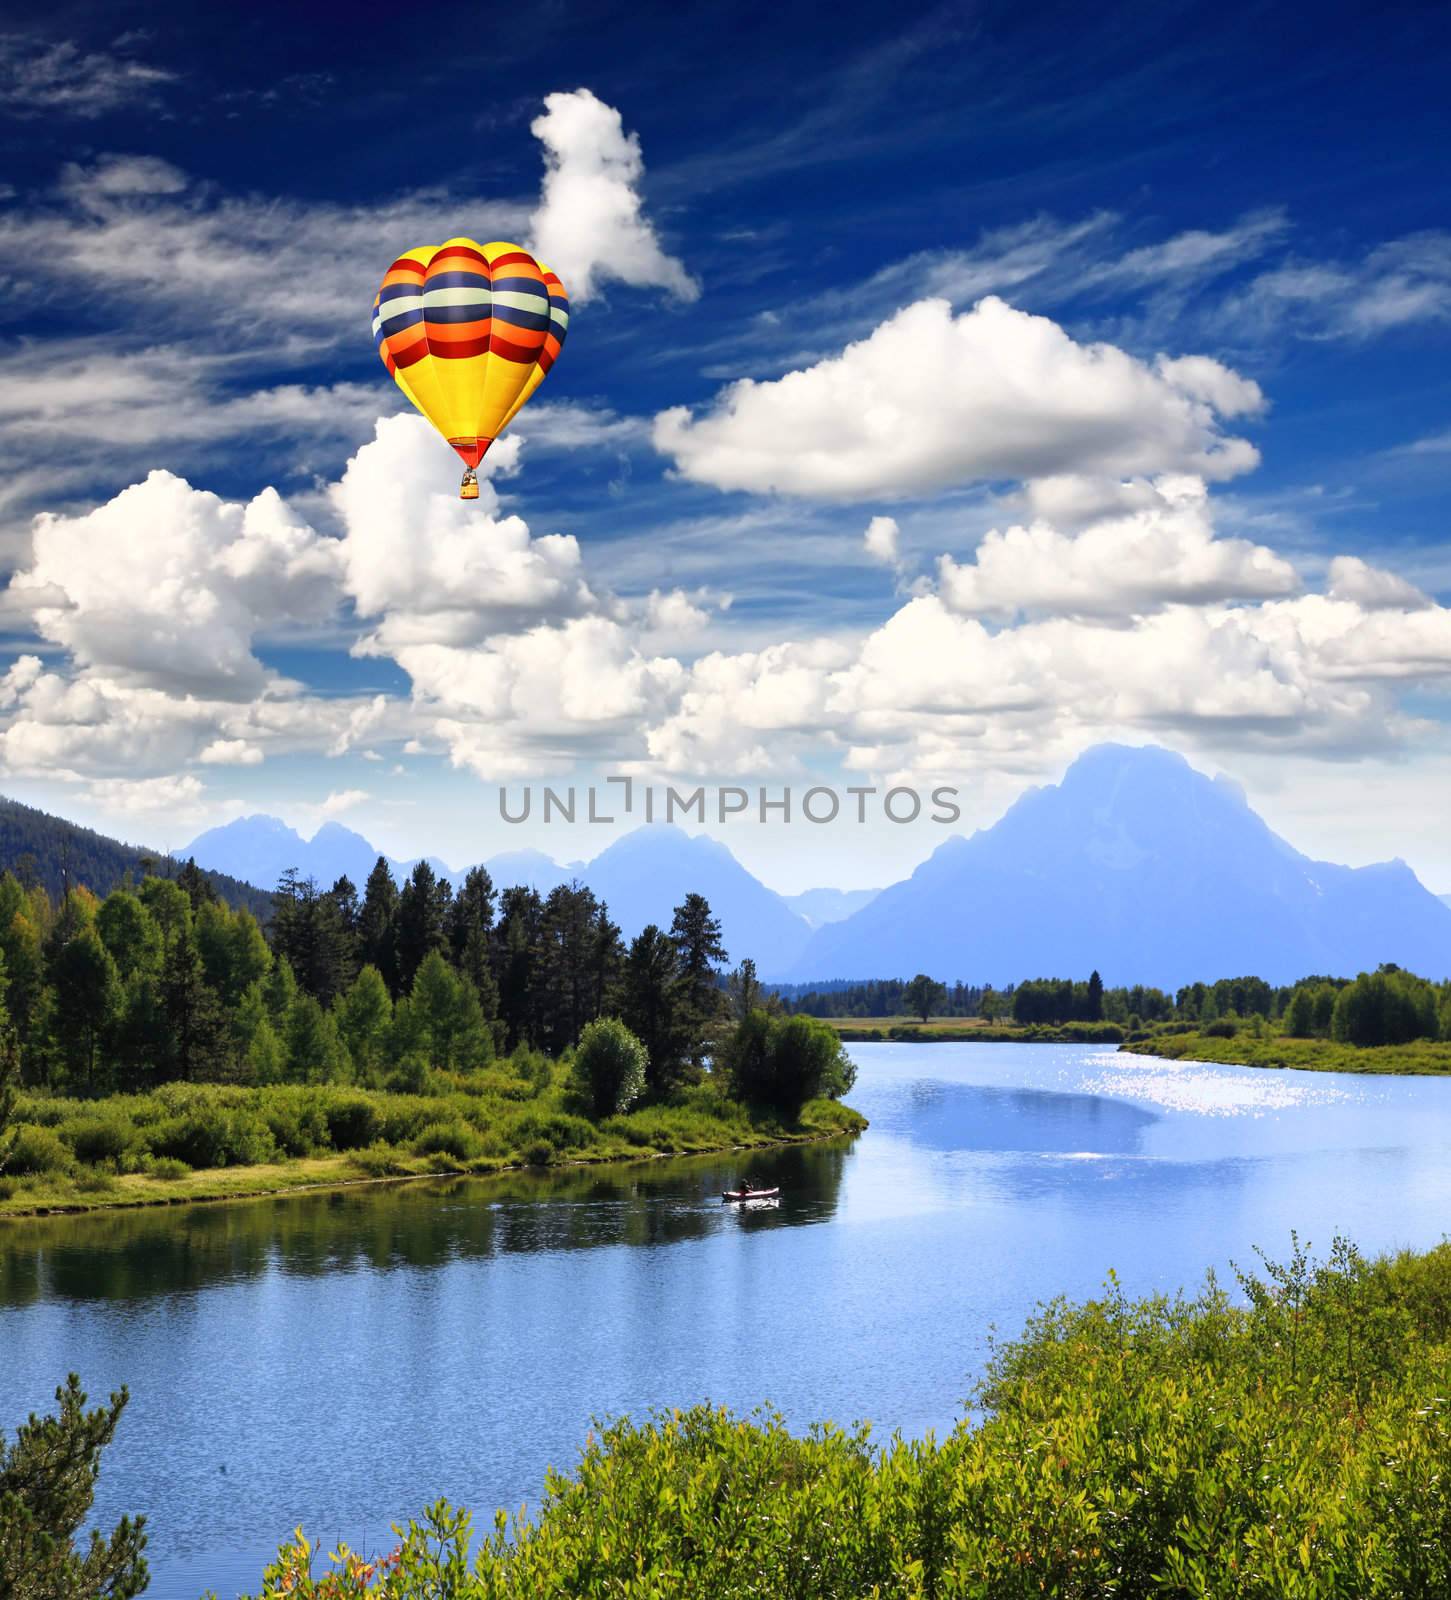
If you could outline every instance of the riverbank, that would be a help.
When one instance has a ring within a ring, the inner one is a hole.
[[[1202,1033],[1168,1033],[1120,1045],[1122,1051],[1167,1059],[1268,1068],[1392,1075],[1451,1075],[1451,1041],[1419,1040],[1396,1046],[1359,1047],[1323,1038],[1299,1038],[1273,1034],[1260,1037],[1246,1030],[1229,1037],[1209,1036]]]
[[[1072,1022],[1060,1025],[1021,1025],[1010,1021],[975,1018],[934,1018],[927,1020],[899,1017],[823,1018],[845,1043],[858,1042],[1098,1043],[1120,1044],[1127,1034],[1121,1025],[1109,1022]]]
[[[281,1087],[246,1089],[173,1085],[150,1096],[120,1096],[100,1101],[22,1100],[20,1161],[39,1170],[0,1175],[0,1219],[244,1199],[451,1175],[468,1176],[785,1146],[862,1132],[867,1120],[849,1107],[827,1098],[808,1102],[794,1121],[730,1100],[707,1084],[686,1090],[671,1101],[597,1122],[566,1112],[547,1089],[538,1101],[501,1109],[478,1094],[406,1095],[348,1089]],[[193,1163],[154,1150],[187,1150]],[[244,1159],[267,1151],[273,1159]]]

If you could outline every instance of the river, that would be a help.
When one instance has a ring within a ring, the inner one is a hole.
[[[571,1465],[593,1417],[710,1399],[744,1409],[769,1401],[792,1421],[869,1419],[883,1432],[950,1428],[980,1372],[991,1328],[1012,1336],[1042,1298],[1093,1293],[1112,1268],[1130,1292],[1197,1286],[1207,1269],[1254,1263],[1254,1246],[1285,1255],[1292,1227],[1321,1250],[1343,1232],[1368,1252],[1436,1243],[1451,1227],[1451,1080],[1318,1074],[1171,1063],[1084,1046],[857,1044],[860,1079],[850,1098],[873,1122],[856,1142],[547,1175],[386,1185],[275,1200],[0,1224],[0,1426],[8,1432],[73,1369],[94,1397],[127,1383],[133,1399],[103,1467],[97,1515],[149,1514],[154,1600],[257,1589],[265,1560],[298,1521],[324,1541],[385,1548],[390,1521],[443,1494],[480,1512],[538,1502],[546,1464]],[[784,1190],[777,1208],[724,1207],[718,1191],[741,1177]]]

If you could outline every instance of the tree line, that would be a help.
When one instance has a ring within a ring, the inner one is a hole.
[[[556,1055],[575,1046],[593,1023],[612,1018],[640,1045],[638,1087],[627,1070],[630,1093],[660,1097],[699,1078],[733,1024],[761,1011],[783,1081],[801,1071],[791,1052],[808,1035],[786,1037],[747,960],[726,984],[720,923],[702,895],[686,894],[666,930],[651,924],[628,942],[590,888],[570,883],[543,895],[523,885],[497,891],[485,868],[471,870],[457,892],[422,862],[400,886],[381,857],[360,893],[345,876],[326,889],[292,871],[283,875],[266,932],[248,910],[228,907],[192,862],[175,877],[128,880],[102,899],[77,886],[56,903],[42,885],[0,876],[0,995],[26,1087],[86,1095],[145,1090],[168,1081],[256,1083],[350,1082],[417,1090],[430,1070],[469,1071],[524,1048]],[[761,1074],[759,1029],[740,1082]],[[820,1064],[817,1083],[837,1082],[839,1063]]]
[[[816,989],[799,989],[782,1000],[786,1010],[824,1017],[912,1016],[979,1017],[993,1022],[1007,1018],[1026,1026],[1106,1021],[1132,1028],[1171,1023],[1232,1031],[1241,1022],[1277,1023],[1289,1036],[1329,1038],[1357,1045],[1399,1044],[1419,1039],[1451,1040],[1451,983],[1436,984],[1389,964],[1353,979],[1315,975],[1281,987],[1253,975],[1187,984],[1172,993],[1147,985],[1106,986],[1095,969],[1087,979],[1036,978],[997,990],[991,986],[947,985],[921,973],[910,980],[880,980]]]

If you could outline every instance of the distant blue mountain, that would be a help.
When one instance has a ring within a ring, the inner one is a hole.
[[[721,922],[724,942],[732,965],[749,956],[763,977],[774,976],[789,968],[811,937],[809,924],[737,861],[726,846],[705,835],[691,836],[676,826],[653,824],[619,838],[579,872],[580,877],[604,902],[628,939],[650,922],[668,930],[674,908],[689,892],[702,893]]]
[[[1451,976],[1451,908],[1423,887],[1401,860],[1358,869],[1313,861],[1274,834],[1230,782],[1209,779],[1167,749],[1103,745],[1082,754],[1058,785],[1028,791],[992,828],[944,842],[908,879],[887,889],[850,918],[819,928],[787,977],[798,980],[930,975],[1002,986],[1032,976],[1083,977],[1096,967],[1108,984],[1142,982],[1173,988],[1194,980],[1254,973],[1281,984],[1309,974],[1351,975],[1391,960],[1433,979]]]
[[[792,895],[783,896],[784,903],[801,916],[814,928],[830,923],[843,920],[869,903],[882,891],[878,888],[851,890],[819,887]]]
[[[213,863],[231,861],[248,863],[249,881],[272,889],[286,870],[295,868],[303,879],[312,878],[324,889],[346,875],[360,892],[380,853],[364,836],[336,822],[325,822],[309,840],[278,818],[257,813],[201,833],[178,857],[193,856],[201,867],[230,873],[231,869]],[[387,859],[399,883],[408,876],[416,862]],[[452,870],[436,858],[427,858],[434,871],[453,880]]]

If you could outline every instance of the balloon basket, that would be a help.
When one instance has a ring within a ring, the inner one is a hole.
[[[479,489],[476,470],[470,467],[463,475],[459,493],[460,500],[477,500],[479,496]]]

